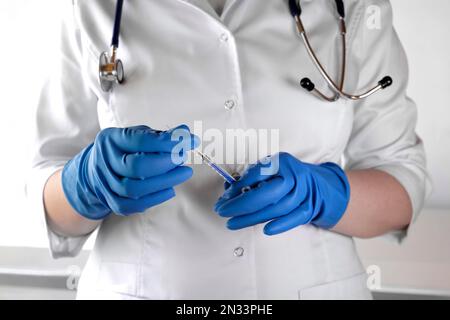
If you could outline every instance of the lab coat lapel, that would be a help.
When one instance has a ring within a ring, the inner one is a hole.
[[[186,3],[187,4],[196,7],[196,8],[201,10],[208,14],[212,17],[216,19],[216,20],[220,20],[220,18],[217,14],[213,7],[206,1],[208,0],[177,0],[177,1]]]
[[[222,16],[219,16],[212,6],[209,4],[207,0],[178,0],[178,1],[187,3],[188,4],[194,6],[199,9],[200,9],[208,14],[215,19],[221,21],[227,14],[230,8],[237,2],[243,0],[227,0],[224,7],[222,14]]]
[[[238,2],[244,0],[227,0],[223,9],[222,16],[223,17],[227,15],[229,10]]]

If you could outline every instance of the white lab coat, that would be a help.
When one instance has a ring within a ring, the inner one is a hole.
[[[222,18],[218,17],[206,0],[125,1],[122,25],[120,55],[126,70],[126,83],[107,94],[101,91],[97,79],[99,54],[109,47],[115,7],[114,0],[78,0],[70,3],[69,14],[63,26],[60,57],[53,76],[43,91],[37,114],[36,154],[27,191],[43,215],[42,192],[47,179],[94,139],[99,130],[108,127],[125,127],[144,124],[159,129],[184,123],[192,126],[195,120],[202,120],[204,129],[216,128],[223,132],[228,128],[280,129],[280,150],[288,152],[306,162],[318,163],[332,161],[351,169],[375,168],[390,173],[405,187],[412,201],[415,219],[422,206],[426,187],[425,157],[421,141],[415,134],[416,106],[406,95],[408,72],[406,57],[392,25],[392,14],[389,2],[384,0],[346,1],[348,30],[348,66],[346,90],[350,92],[368,87],[385,75],[391,75],[395,81],[392,87],[364,101],[356,102],[341,100],[335,103],[323,102],[299,87],[299,78],[308,76],[324,89],[325,84],[310,60],[297,34],[285,0],[228,0]],[[176,198],[145,213],[126,218],[112,215],[101,224],[94,248],[79,283],[78,298],[161,299],[251,299],[370,298],[365,273],[357,254],[352,238],[307,225],[274,237],[263,236],[262,225],[235,232],[227,230],[226,221],[213,212],[213,205],[223,191],[223,181],[206,166],[196,165],[193,179],[176,189]],[[336,76],[340,66],[340,41],[334,1],[325,0],[303,1],[303,20],[317,53],[328,70]],[[72,256],[78,253],[87,237],[73,238],[60,236],[48,229],[51,250],[54,257]],[[381,29],[369,29],[366,24],[366,8],[376,4],[381,10]],[[244,170],[240,165],[227,165],[231,172]],[[406,230],[389,235],[398,239],[405,236]],[[235,105],[230,111],[223,107],[231,102]]]

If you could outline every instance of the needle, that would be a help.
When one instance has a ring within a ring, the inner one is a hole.
[[[211,160],[211,158],[205,154],[197,150],[194,150],[202,159],[205,163],[209,166],[217,173],[227,182],[231,184],[235,183],[236,179],[225,170]]]
[[[193,150],[196,154],[200,156],[204,162],[218,174],[227,182],[231,184],[235,183],[236,179],[224,169],[217,164],[207,155],[197,150]],[[167,125],[168,131],[171,128]]]

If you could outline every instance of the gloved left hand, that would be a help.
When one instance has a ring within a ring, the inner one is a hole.
[[[321,228],[329,229],[335,226],[345,213],[350,197],[350,186],[344,171],[337,165],[333,163],[325,163],[319,165],[304,163],[287,153],[281,153],[271,157],[271,161],[278,161],[278,171],[273,174],[266,174],[268,165],[266,160],[250,167],[240,180],[228,187],[223,195],[215,205],[215,210],[220,216],[231,218],[227,225],[229,229],[236,230],[267,222],[263,232],[268,235],[273,235],[285,232],[298,226],[310,223]]]

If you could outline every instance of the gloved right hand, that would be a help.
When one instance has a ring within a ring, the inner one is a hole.
[[[168,131],[157,131],[145,126],[126,128],[110,128],[102,130],[96,137],[95,142],[82,151],[73,159],[66,164],[62,173],[62,184],[65,195],[72,207],[81,215],[92,220],[101,220],[113,212],[125,216],[140,212],[169,200],[175,196],[174,186],[182,183],[190,179],[193,173],[191,168],[183,165],[187,157],[187,152],[199,146],[199,138],[190,133],[189,127],[183,125]]]

